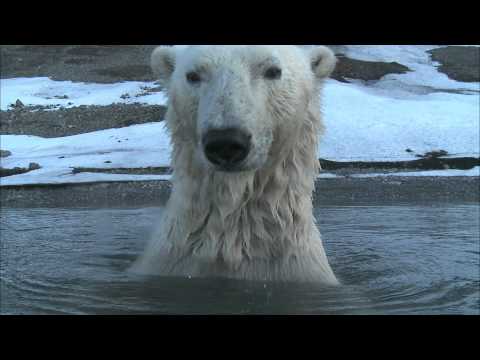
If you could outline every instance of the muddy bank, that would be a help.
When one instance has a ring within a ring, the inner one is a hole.
[[[435,49],[428,51],[432,56],[432,60],[441,63],[437,70],[443,73],[453,80],[465,82],[480,82],[480,47],[454,46],[448,46],[441,48]]]
[[[349,58],[342,54],[338,54],[337,57],[338,61],[337,66],[334,72],[331,76],[334,79],[343,82],[349,82],[348,79],[357,79],[365,81],[374,81],[379,80],[385,76],[391,74],[403,74],[411,71],[409,68],[396,62],[379,62],[358,60]]]
[[[372,172],[372,168],[379,172],[413,171],[440,170],[447,170],[451,169],[458,170],[469,170],[477,166],[480,166],[480,158],[468,157],[451,158],[429,157],[425,156],[418,160],[404,161],[378,162],[339,162],[321,159],[320,160],[321,166],[323,170],[341,174],[354,174],[366,172]]]
[[[155,46],[151,45],[1,45],[1,62],[2,66],[1,73],[1,78],[46,76],[56,80],[67,80],[79,82],[110,83],[125,81],[155,81],[149,65],[150,55]]]
[[[476,177],[458,177],[452,178],[424,177],[420,178],[402,177],[390,177],[388,178],[355,178],[321,179],[317,180],[314,201],[316,205],[362,205],[385,204],[400,205],[404,203],[444,203],[453,202],[476,203],[480,202],[480,179]],[[152,181],[142,182],[135,182],[99,183],[64,185],[0,187],[0,200],[3,207],[118,207],[141,206],[158,206],[166,203],[171,191],[171,183],[166,181]]]
[[[110,83],[125,81],[152,81],[156,80],[149,66],[150,56],[156,46],[152,45],[2,45],[0,49],[1,53],[1,78],[46,76],[56,80],[67,80],[81,82]],[[438,70],[454,80],[468,82],[480,82],[479,60],[480,48],[463,46],[448,46],[429,51],[433,60],[441,64]],[[345,49],[343,45],[333,45],[329,47],[338,55],[338,63],[337,68],[332,77],[340,81],[348,81],[345,79],[378,80],[389,74],[401,74],[411,70],[407,67],[396,62],[364,61],[350,58],[344,55]]]
[[[0,165],[0,177],[12,176],[26,173],[32,171],[37,170],[41,168],[39,164],[33,162],[29,164],[28,168],[27,168],[16,167],[12,169],[8,169],[2,168]]]
[[[134,168],[87,168],[79,167],[77,168],[72,168],[72,174],[85,173],[92,173],[115,174],[143,175],[161,175],[172,174],[172,169],[169,167],[156,167]]]
[[[137,124],[156,122],[163,120],[166,111],[166,107],[158,105],[126,104],[115,104],[106,106],[83,106],[67,109],[63,108],[53,111],[48,111],[41,107],[31,108],[20,108],[12,110],[0,112],[0,133],[6,135],[12,134],[19,135],[33,135],[48,138],[68,136],[91,132],[106,129],[126,127]]]

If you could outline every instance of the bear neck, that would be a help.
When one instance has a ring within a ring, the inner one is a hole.
[[[210,170],[199,164],[194,144],[174,144],[174,158],[173,191],[166,210],[167,214],[166,221],[169,247],[183,256],[190,254],[209,262],[221,261],[230,266],[240,266],[243,260],[283,258],[308,246],[312,239],[319,240],[312,211],[312,194],[319,167],[317,155],[318,128],[314,122],[305,122],[304,127],[299,133],[303,136],[290,145],[282,144],[281,149],[276,153],[274,162],[255,172],[223,173]]]

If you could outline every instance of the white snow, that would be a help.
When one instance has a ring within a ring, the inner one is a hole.
[[[28,167],[29,162],[37,162],[41,165],[52,167],[95,167],[100,166],[109,168],[163,166],[168,165],[170,161],[170,146],[166,128],[163,123],[156,123],[136,125],[124,128],[106,130],[66,137],[49,139],[34,136],[20,135],[1,135],[1,141],[2,147],[12,152],[11,156],[2,159],[2,166],[6,168],[21,167]],[[106,164],[105,161],[112,161]]]
[[[452,156],[480,156],[480,83],[468,83],[452,80],[437,70],[438,63],[434,62],[426,51],[442,46],[414,45],[384,45],[380,46],[360,45],[342,46],[342,52],[348,57],[368,61],[396,62],[406,66],[412,71],[405,74],[390,74],[375,82],[366,82],[358,81],[348,84],[331,80],[326,85],[324,99],[324,110],[327,132],[319,151],[319,156],[327,159],[339,161],[368,161],[413,160],[417,154],[421,155],[431,151],[445,150]],[[406,152],[407,148],[413,152]]]
[[[44,106],[53,105],[58,108],[59,107],[69,108],[84,105],[109,105],[115,103],[136,103],[165,105],[166,101],[166,97],[161,93],[148,94],[145,90],[157,87],[154,82],[126,82],[110,84],[103,84],[81,83],[66,81],[55,81],[45,77],[35,77],[33,78],[23,78],[1,79],[0,84],[0,106],[1,110],[8,110],[12,104],[19,100],[26,106],[42,105]],[[63,99],[65,95],[69,98]]]
[[[133,180],[159,179],[158,176],[142,175],[136,176],[130,175],[90,174],[82,173],[70,176],[73,167],[104,168],[139,168],[168,166],[170,162],[171,147],[164,123],[152,123],[148,124],[136,125],[124,128],[106,130],[66,137],[49,139],[34,136],[18,135],[0,135],[0,141],[2,149],[8,149],[13,155],[1,159],[1,166],[5,168],[26,167],[32,162],[38,163],[42,168],[28,173],[6,177],[0,179],[1,185],[12,185],[16,184],[77,182],[91,181],[95,179],[99,181],[118,179]]]
[[[327,172],[323,172],[323,170],[317,177],[317,178],[324,179],[328,179],[343,178],[344,176],[339,175]]]
[[[451,157],[480,156],[480,84],[457,82],[438,72],[427,51],[439,46],[345,46],[345,55],[362,60],[395,61],[408,67],[414,71],[400,75],[387,75],[379,81],[365,83],[358,81],[348,84],[329,79],[326,84],[322,101],[326,132],[317,151],[320,158],[337,161],[390,161],[415,160],[417,154],[422,155],[431,151],[446,150]],[[157,180],[169,179],[168,175],[120,175],[91,173],[71,174],[71,167],[113,168],[169,166],[171,149],[167,131],[162,123],[151,123],[60,138],[48,139],[33,136],[0,135],[0,148],[12,152],[11,156],[0,159],[3,168],[26,167],[32,162],[39,163],[42,169],[0,179],[1,185],[106,181]],[[166,104],[167,98],[163,92],[148,94],[147,90],[157,86],[152,82],[127,82],[112,84],[93,84],[56,81],[44,77],[30,78],[0,79],[0,108],[6,110],[19,99],[25,105],[54,105],[54,109],[84,105],[109,105],[113,103],[123,103]],[[477,168],[466,171],[454,170],[384,174],[354,175],[359,177],[374,176],[479,176]],[[340,176],[322,172],[321,178],[335,178]]]
[[[0,135],[0,141],[1,147],[12,152],[11,156],[1,159],[1,166],[5,168],[26,167],[32,162],[39,163],[41,169],[18,175],[0,178],[0,186],[30,184],[59,184],[92,182],[125,181],[169,180],[171,175],[136,175],[85,173],[72,174],[72,168],[77,167],[100,168],[136,168],[168,166],[170,164],[171,148],[167,131],[163,122],[130,126],[125,128],[105,130],[96,132],[66,137],[49,139],[39,137],[22,135]],[[480,166],[470,170],[449,170],[404,172],[381,174],[356,174],[350,176],[354,177],[417,176],[479,176]],[[319,178],[324,179],[344,177],[343,176],[321,171]]]
[[[348,84],[330,80],[324,89],[323,109],[326,126],[326,133],[319,147],[319,157],[337,161],[381,161],[412,160],[416,159],[415,155],[437,150],[444,150],[455,156],[479,156],[480,150],[479,95],[466,95],[447,93],[433,93],[426,95],[413,95],[409,97],[394,99],[366,91],[364,86],[356,84]],[[408,149],[414,151],[409,154]]]

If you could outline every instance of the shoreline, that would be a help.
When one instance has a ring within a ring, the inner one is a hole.
[[[313,197],[313,201],[316,206],[348,205],[363,206],[382,204],[400,205],[403,203],[434,204],[455,202],[460,203],[480,203],[480,177],[404,177],[400,176],[393,178],[378,177],[368,178],[349,178],[317,179],[316,184],[316,190]],[[75,184],[4,186],[0,187],[0,202],[2,208],[57,208],[61,207],[74,208],[125,207],[140,207],[161,206],[165,204],[170,194],[172,185],[169,181],[161,180],[148,181],[104,182]]]

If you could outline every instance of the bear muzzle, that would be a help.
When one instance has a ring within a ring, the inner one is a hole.
[[[221,171],[240,171],[241,165],[248,156],[252,146],[251,140],[252,136],[244,131],[236,128],[228,128],[230,129],[214,130],[209,130],[203,137],[202,142],[206,158]]]

